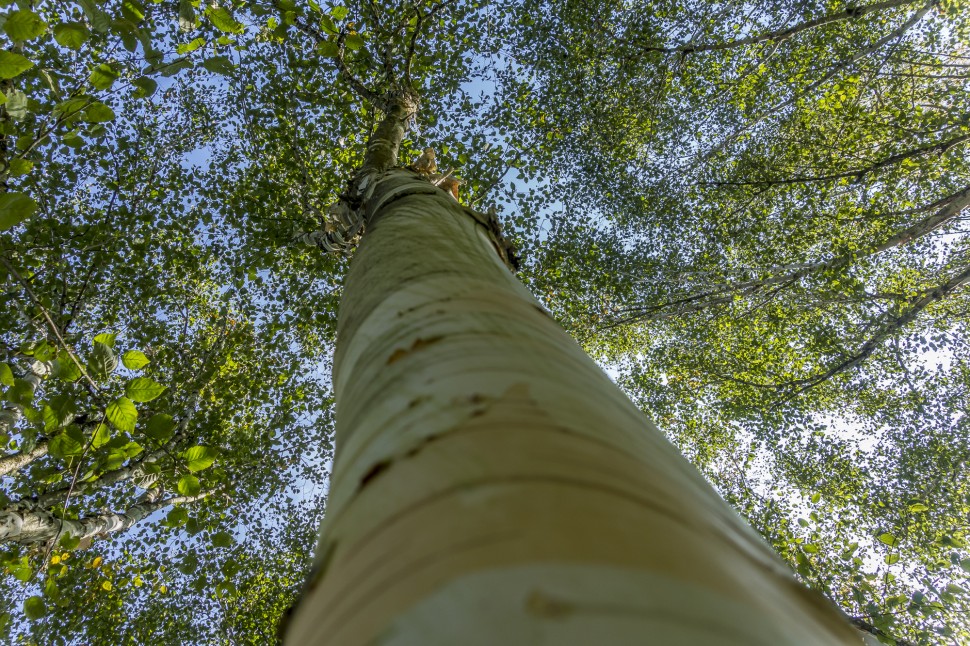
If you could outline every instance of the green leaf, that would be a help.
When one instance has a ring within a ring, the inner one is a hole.
[[[5,398],[9,401],[16,404],[28,404],[33,400],[34,392],[34,386],[26,380],[15,378],[14,383],[6,393]]]
[[[237,588],[232,582],[227,580],[219,583],[216,587],[216,593],[217,597],[221,598],[229,596],[235,596],[237,593]]]
[[[326,58],[333,58],[338,55],[339,49],[336,42],[332,41],[322,41],[317,46],[317,50],[320,55]]]
[[[122,358],[122,362],[125,367],[132,370],[138,370],[144,367],[150,363],[150,361],[146,355],[140,351],[136,350],[130,350],[125,352]]]
[[[89,30],[83,23],[75,22],[69,22],[60,24],[54,26],[53,31],[56,42],[62,46],[75,51],[80,49],[90,36]]]
[[[206,41],[204,38],[198,37],[187,43],[179,44],[176,48],[176,53],[180,55],[192,52],[205,45]]]
[[[187,58],[179,58],[168,63],[162,64],[158,67],[158,70],[161,75],[167,77],[171,77],[176,75],[181,71],[185,69],[191,69],[193,65],[192,61]]]
[[[82,96],[68,99],[57,104],[54,109],[54,114],[60,116],[62,123],[69,123],[79,118],[82,112],[91,102],[90,98]]]
[[[34,621],[41,619],[47,614],[45,603],[43,599],[39,596],[31,596],[24,601],[23,608],[25,614],[29,620]]]
[[[0,196],[0,231],[5,231],[9,229],[32,216],[37,210],[37,204],[33,199],[24,193],[16,192],[8,192]]]
[[[152,96],[157,90],[158,85],[157,82],[150,78],[142,76],[133,80],[132,83],[137,89],[133,94],[134,98],[146,98]]]
[[[54,364],[53,372],[56,377],[63,381],[68,383],[76,381],[82,376],[81,370],[66,350],[60,350]]]
[[[87,365],[92,375],[99,380],[104,380],[118,367],[118,360],[112,349],[106,344],[99,341],[93,341],[93,349],[89,357]]]
[[[166,520],[169,526],[176,527],[183,525],[188,519],[188,512],[184,509],[180,507],[175,507],[167,514]]]
[[[110,122],[115,118],[115,114],[112,109],[103,103],[95,101],[89,104],[84,110],[81,116],[82,120],[89,123],[97,123]]]
[[[139,444],[135,442],[129,442],[122,448],[125,455],[130,458],[135,457],[139,455],[144,451],[143,447]]]
[[[101,423],[95,431],[92,440],[92,447],[97,449],[106,444],[111,440],[110,430],[106,424]]]
[[[364,46],[364,39],[358,34],[350,34],[346,37],[345,44],[348,50],[357,50]]]
[[[15,578],[22,582],[26,582],[29,581],[33,574],[33,572],[29,565],[25,564],[20,564],[12,570],[11,573]]]
[[[76,0],[83,10],[88,20],[94,29],[100,33],[107,33],[110,25],[110,21],[108,15],[99,8],[93,0]]]
[[[101,64],[92,70],[89,77],[89,81],[93,87],[99,90],[108,90],[120,76],[120,72],[116,71],[110,64]]]
[[[928,511],[930,509],[927,505],[920,503],[914,503],[909,505],[908,510],[915,513],[920,512]]]
[[[42,417],[44,421],[45,431],[48,433],[69,423],[76,411],[76,406],[72,398],[68,394],[64,393],[51,398],[49,402],[44,405],[41,412]]]
[[[196,476],[190,474],[182,477],[177,484],[177,491],[184,496],[197,496],[201,491],[201,486],[200,482]]]
[[[133,481],[135,485],[143,489],[148,490],[154,487],[161,471],[161,467],[154,463],[143,463],[136,471],[133,477]]]
[[[120,468],[127,458],[126,453],[116,448],[112,448],[105,457],[102,458],[99,468],[104,471],[111,471]]]
[[[332,35],[338,34],[338,30],[334,22],[330,17],[326,15],[322,15],[320,18],[320,24],[324,31]]]
[[[113,348],[116,342],[117,337],[117,333],[108,332],[104,332],[97,335],[93,337],[93,341],[96,342],[101,343],[112,348]]]
[[[79,455],[83,452],[84,446],[83,438],[75,437],[80,434],[76,426],[52,438],[48,445],[48,450],[50,454],[56,458],[63,459]]]
[[[11,89],[7,98],[6,109],[8,115],[16,121],[20,121],[26,118],[29,107],[27,95],[23,92],[17,89]],[[33,136],[26,135],[32,144]],[[22,138],[18,138],[18,143]],[[18,148],[23,149],[18,144]]]
[[[14,378],[13,373],[9,365],[4,362],[0,362],[0,384],[4,385],[9,387],[14,385]]]
[[[218,29],[223,32],[237,34],[242,33],[244,28],[243,24],[237,21],[228,10],[222,7],[211,7],[205,10],[205,14],[212,24]]]
[[[222,531],[212,535],[212,542],[215,547],[231,547],[235,542],[233,537],[229,532]]]
[[[134,0],[124,0],[122,7],[122,13],[126,19],[136,24],[144,20],[146,13],[145,8],[139,3]]]
[[[152,416],[146,424],[145,433],[146,435],[160,443],[164,443],[173,435],[176,424],[172,416],[164,413],[159,413]]]
[[[891,534],[887,532],[879,535],[876,539],[888,546],[892,547],[896,545],[897,541],[896,537]]]
[[[34,63],[23,56],[14,52],[0,51],[0,79],[12,79],[34,66]]]
[[[33,162],[31,161],[19,158],[10,159],[9,166],[9,174],[12,176],[22,176],[27,174],[33,169]]]
[[[226,75],[232,75],[235,70],[235,67],[229,58],[225,56],[215,56],[202,62],[202,67],[211,72]]]
[[[886,555],[884,560],[887,565],[892,565],[899,561],[899,554],[895,553],[891,553]]]
[[[138,377],[131,380],[126,386],[126,396],[136,402],[148,402],[157,398],[168,388],[147,377]]]
[[[106,407],[106,418],[119,430],[131,433],[134,429],[137,418],[137,410],[133,402],[126,397],[118,397]]]
[[[198,21],[193,7],[190,0],[179,0],[179,26],[182,32],[189,32],[195,29]]]
[[[347,17],[349,13],[349,8],[342,6],[336,6],[330,9],[330,14],[335,21],[340,21]]]
[[[37,344],[32,351],[34,358],[40,361],[51,361],[56,357],[57,351],[56,345],[50,343],[45,340]]]
[[[4,32],[15,42],[24,42],[38,37],[46,31],[47,25],[38,14],[28,10],[17,10],[7,15],[6,20],[3,25]]]
[[[193,472],[197,472],[206,469],[212,465],[217,454],[216,450],[209,447],[198,445],[200,446],[193,446],[180,454],[186,461],[186,465],[189,470]]]

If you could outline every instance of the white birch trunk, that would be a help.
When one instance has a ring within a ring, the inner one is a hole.
[[[61,519],[48,510],[28,510],[24,511],[6,510],[0,512],[0,544],[7,542],[25,545],[46,544],[52,541],[59,541],[62,536],[69,535],[82,540],[110,534],[126,530],[152,513],[169,506],[180,504],[187,504],[201,499],[204,495],[189,497],[182,496],[159,500],[153,500],[149,496],[120,513],[111,512],[79,519]]]
[[[48,440],[44,439],[39,441],[31,450],[8,455],[0,459],[0,476],[11,476],[25,466],[47,454],[48,450]]]
[[[832,605],[805,587],[545,311],[499,260],[489,234],[461,206],[414,174],[399,170],[386,174],[368,203],[370,226],[353,260],[342,301],[334,375],[337,404],[337,454],[314,573],[288,626],[287,644],[382,645],[483,645],[764,644],[861,644],[861,639]]]
[[[35,460],[47,454],[48,444],[47,440],[40,440],[32,450],[17,453],[0,458],[0,476],[10,476]],[[7,434],[12,432],[23,415],[24,405],[11,403],[6,408],[0,411],[0,433]],[[52,363],[45,361],[33,361],[28,371],[23,375],[22,379],[30,384],[36,392],[43,380],[51,373]]]

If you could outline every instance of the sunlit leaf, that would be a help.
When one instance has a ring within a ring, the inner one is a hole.
[[[109,422],[121,431],[130,432],[134,432],[135,425],[137,418],[137,410],[133,402],[126,397],[118,397],[106,407],[105,415]]]

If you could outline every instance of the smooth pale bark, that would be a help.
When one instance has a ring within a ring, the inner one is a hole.
[[[397,170],[383,177],[369,202],[369,229],[353,260],[342,300],[333,379],[337,397],[337,452],[315,569],[288,626],[286,644],[393,645],[648,644],[861,644],[861,640],[833,606],[797,582],[790,571],[556,323],[500,261],[492,239],[467,210],[411,172]]]
[[[25,466],[47,454],[47,439],[38,442],[32,450],[13,454],[0,458],[0,476],[12,475]],[[0,433],[8,434],[12,432],[23,415],[24,405],[17,403],[10,403],[7,408],[0,411]],[[45,361],[33,361],[29,370],[20,378],[30,384],[35,391],[39,388],[43,380],[51,373],[52,363]]]
[[[107,513],[80,519],[61,519],[51,512],[46,510],[23,511],[7,510],[0,512],[0,543],[8,542],[26,545],[41,544],[59,540],[62,536],[69,535],[83,540],[126,530],[152,513],[169,506],[194,502],[204,495],[190,497],[182,496],[159,500],[154,500],[149,497],[120,513]]]
[[[48,453],[48,440],[44,439],[39,441],[30,451],[16,453],[0,458],[0,476],[12,475],[28,464]]]

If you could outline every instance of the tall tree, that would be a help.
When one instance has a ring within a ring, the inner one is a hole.
[[[410,170],[397,169],[399,143],[419,104],[412,88],[405,86],[392,95],[376,96],[386,115],[369,142],[365,161],[338,207],[352,229],[367,228],[344,290],[334,369],[338,446],[326,517],[312,573],[286,634],[290,643],[451,643],[455,641],[529,643],[538,634],[561,643],[586,643],[592,638],[634,644],[646,633],[671,644],[715,639],[739,643],[853,643],[853,634],[834,608],[804,590],[761,542],[557,325],[509,272],[513,258],[496,219],[461,206],[440,186],[429,148]],[[322,233],[321,244],[346,237],[340,229]]]
[[[882,2],[856,8],[820,3],[572,3],[224,2],[84,2],[8,7],[3,28],[12,41],[2,59],[7,194],[2,205],[4,292],[17,306],[3,314],[6,455],[3,513],[25,542],[8,543],[3,563],[16,594],[3,595],[20,633],[42,641],[115,640],[125,633],[156,641],[245,641],[226,611],[263,588],[258,548],[226,566],[235,539],[278,547],[287,569],[301,553],[290,540],[261,543],[301,486],[319,486],[327,471],[328,363],[345,260],[363,232],[362,258],[396,216],[362,227],[367,143],[397,100],[423,98],[399,158],[410,161],[433,145],[443,187],[461,176],[461,198],[491,228],[490,206],[505,211],[506,234],[527,254],[520,276],[596,355],[625,364],[624,386],[808,582],[840,604],[866,631],[918,640],[962,635],[965,443],[958,398],[967,381],[961,353],[946,371],[925,369],[911,361],[928,329],[959,349],[962,247],[936,244],[959,229],[963,160],[960,54],[967,23],[948,3]],[[409,449],[335,480],[368,496],[407,464]],[[831,430],[830,418],[849,412],[878,443],[865,453]],[[452,346],[406,342],[388,371]],[[482,424],[506,404],[503,391],[467,407]],[[149,364],[95,375],[131,350],[143,353]],[[539,596],[539,615],[569,616],[562,599]],[[128,406],[137,385],[166,389],[158,398]],[[64,380],[63,365],[87,370],[93,382]],[[416,447],[415,460],[437,454],[444,437]],[[486,249],[469,248],[485,269],[496,262]],[[205,625],[209,616],[228,623],[224,638]],[[60,606],[83,598],[80,613]]]

